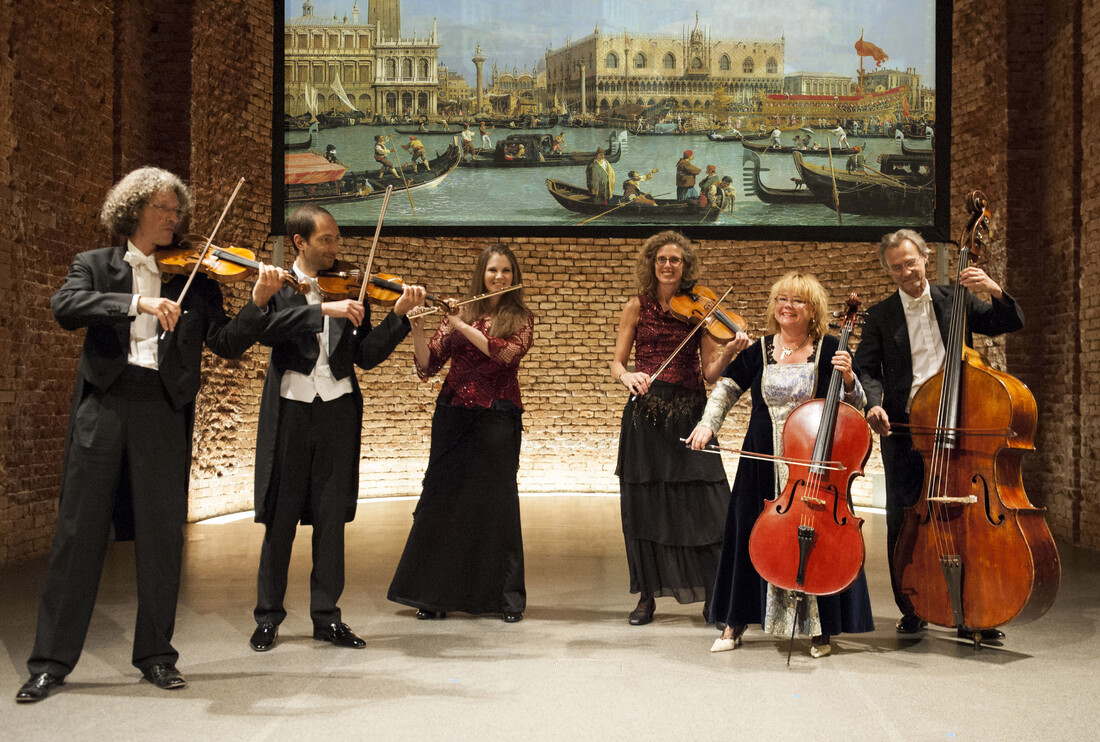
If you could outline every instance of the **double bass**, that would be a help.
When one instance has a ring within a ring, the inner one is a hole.
[[[1060,578],[1060,564],[1056,546],[1044,518],[1045,509],[1033,506],[1022,487],[1021,454],[1032,449],[1038,407],[1028,387],[1014,377],[987,366],[973,349],[965,346],[967,291],[956,275],[944,369],[921,386],[911,404],[909,432],[924,461],[924,481],[921,496],[912,508],[908,508],[894,553],[894,573],[901,592],[911,600],[916,614],[930,623],[974,631],[975,648],[980,647],[982,629],[992,629],[1015,619],[1031,620],[1042,615],[1054,601]],[[971,215],[960,242],[958,275],[979,255],[990,224],[987,198],[977,190],[967,197]]]
[[[851,483],[861,472],[872,451],[872,433],[861,411],[841,401],[844,377],[839,369],[833,369],[826,397],[804,401],[789,414],[782,431],[783,459],[809,459],[809,463],[789,463],[789,475],[782,493],[776,499],[768,501],[753,527],[749,541],[749,556],[760,577],[774,586],[800,594],[831,595],[846,589],[858,576],[864,562],[865,552],[861,528],[864,521],[853,514],[850,498]],[[838,347],[845,350],[861,303],[855,294],[850,294]]]

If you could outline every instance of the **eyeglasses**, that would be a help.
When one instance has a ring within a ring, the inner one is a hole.
[[[186,211],[183,207],[175,208],[159,204],[149,203],[148,206],[165,214],[174,213],[178,219],[182,219],[186,213]]]
[[[916,268],[920,263],[920,259],[910,259],[901,264],[893,264],[889,266],[889,271],[894,274],[900,273],[903,271],[910,271]]]
[[[679,257],[674,257],[659,256],[655,258],[655,264],[662,265],[667,264],[674,267],[683,264],[683,259]]]
[[[776,305],[784,304],[788,304],[794,307],[799,308],[803,307],[810,302],[801,297],[777,296],[775,300]]]

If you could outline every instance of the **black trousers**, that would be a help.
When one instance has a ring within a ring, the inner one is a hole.
[[[72,671],[81,653],[92,614],[119,490],[128,487],[132,493],[138,602],[132,661],[142,671],[156,663],[176,663],[179,654],[171,644],[178,596],[189,470],[189,433],[185,413],[172,409],[158,372],[129,366],[105,394],[93,390],[78,404],[72,425],[55,534],[38,618],[36,639],[28,665],[30,672],[64,676]]]
[[[914,614],[912,603],[900,591],[894,572],[895,560],[894,552],[904,521],[905,509],[914,505],[920,497],[923,485],[924,469],[923,457],[912,445],[912,439],[908,432],[895,432],[891,435],[880,438],[880,444],[885,473],[886,493],[887,545],[891,584],[895,601],[903,616]],[[907,418],[891,422],[909,422]]]
[[[312,570],[310,578],[310,615],[315,626],[341,622],[341,615],[337,603],[344,587],[344,528],[357,496],[357,483],[360,425],[352,395],[346,394],[327,403],[317,398],[311,403],[281,400],[274,470],[269,496],[275,496],[274,515],[266,527],[258,571],[257,604],[253,615],[257,623],[270,622],[280,624],[286,617],[284,603],[291,552],[298,524],[303,518],[312,523]]]

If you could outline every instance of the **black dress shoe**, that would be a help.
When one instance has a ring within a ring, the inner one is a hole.
[[[416,614],[416,618],[420,620],[432,620],[437,618],[442,619],[446,617],[446,612],[437,612],[423,609],[419,609]]]
[[[1005,637],[1005,633],[995,628],[978,630],[963,628],[959,628],[957,632],[958,638],[974,641],[976,634],[980,641],[998,641]]]
[[[314,633],[314,639],[329,642],[339,647],[361,649],[365,647],[365,641],[358,637],[345,623],[333,623],[322,626],[315,626]]]
[[[509,623],[513,623],[518,622],[522,620],[523,616],[522,612],[504,612],[502,616],[502,621]]]
[[[250,638],[249,643],[252,649],[257,652],[263,652],[269,650],[274,646],[278,631],[277,625],[271,622],[260,622]]]
[[[64,678],[43,672],[31,676],[21,687],[17,693],[16,698],[17,703],[31,703],[40,701],[46,698],[53,688],[64,684]]]
[[[187,682],[174,665],[166,663],[159,663],[151,666],[143,671],[144,678],[160,689],[169,690],[176,690],[186,687]]]
[[[652,622],[655,609],[655,601],[652,599],[641,599],[635,609],[628,615],[628,624],[636,626],[645,625]]]
[[[927,622],[915,615],[905,615],[896,623],[896,631],[900,634],[914,634],[924,630],[927,626]]]

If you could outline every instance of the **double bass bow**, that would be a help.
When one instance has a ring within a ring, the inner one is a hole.
[[[846,589],[856,579],[864,562],[863,520],[854,515],[850,498],[850,487],[870,456],[873,435],[862,413],[842,401],[843,375],[839,369],[833,369],[826,398],[806,400],[789,414],[782,432],[783,458],[788,461],[789,476],[782,492],[776,499],[768,501],[753,527],[749,541],[749,556],[759,575],[771,585],[800,594],[831,595]],[[845,350],[861,303],[854,293],[849,296],[838,348]],[[827,461],[839,462],[839,467],[824,466]]]
[[[920,499],[907,511],[894,553],[894,573],[901,592],[912,602],[916,615],[934,624],[973,631],[975,647],[980,648],[982,629],[993,629],[1015,618],[1030,620],[1042,615],[1053,602],[1060,579],[1060,564],[1056,546],[1044,519],[1045,509],[1032,506],[1022,486],[1021,462],[1023,452],[1032,450],[1038,408],[1029,389],[1015,377],[988,367],[974,350],[965,345],[968,291],[956,275],[944,369],[921,386],[911,404],[909,432],[924,461],[924,482]],[[971,215],[960,242],[958,275],[979,255],[990,221],[987,198],[978,190],[967,196]]]

